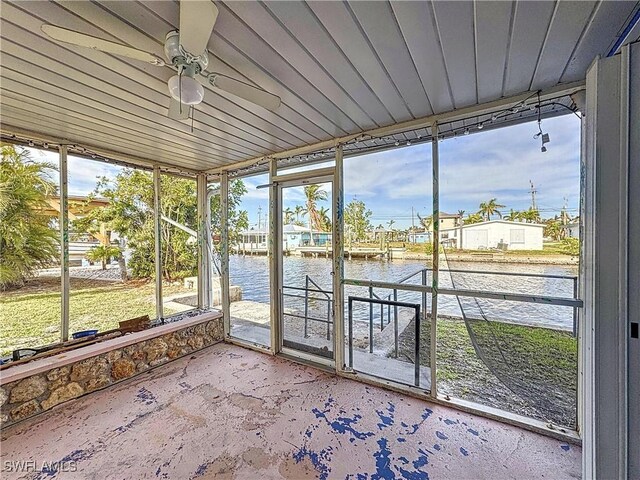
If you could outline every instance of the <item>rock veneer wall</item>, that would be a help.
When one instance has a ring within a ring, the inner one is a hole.
[[[42,412],[50,409],[59,404],[126,379],[149,369],[219,342],[224,338],[222,318],[216,318],[207,321],[126,346],[70,364],[51,369],[7,384],[0,387],[0,424],[3,428]]]

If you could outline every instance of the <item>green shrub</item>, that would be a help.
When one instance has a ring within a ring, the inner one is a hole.
[[[559,250],[563,253],[568,255],[577,256],[580,254],[580,240],[576,238],[564,238],[560,243]]]
[[[48,173],[56,169],[54,165],[35,161],[30,157],[29,152],[9,145],[2,145],[1,150],[2,154],[0,164],[0,290],[19,287],[40,268],[48,267],[58,256],[59,237],[56,231],[52,227],[53,217],[45,213],[49,206],[47,198],[55,193],[56,188]]]

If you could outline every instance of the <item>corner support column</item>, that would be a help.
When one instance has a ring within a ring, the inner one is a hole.
[[[155,253],[155,280],[156,286],[155,290],[156,298],[156,318],[164,324],[163,306],[162,285],[163,268],[162,267],[162,249],[161,226],[161,183],[160,168],[156,165],[153,170],[154,209]]]
[[[221,297],[225,338],[230,337],[230,330],[231,326],[230,317],[229,258],[229,223],[228,218],[229,214],[228,209],[229,205],[228,202],[229,182],[228,171],[223,171],[220,177],[221,213],[221,277],[220,281],[221,291]]]
[[[60,253],[61,275],[61,341],[64,342],[69,339],[69,295],[70,291],[69,268],[69,228],[68,205],[68,188],[67,153],[68,149],[67,145],[60,145],[59,150],[60,206],[59,218],[60,228]]]

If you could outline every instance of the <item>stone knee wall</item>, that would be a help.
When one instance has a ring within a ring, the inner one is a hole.
[[[56,368],[3,385],[0,389],[0,424],[2,428],[52,408],[60,403],[73,399],[131,377],[159,365],[222,341],[224,337],[222,318],[217,318],[123,347],[67,365]]]

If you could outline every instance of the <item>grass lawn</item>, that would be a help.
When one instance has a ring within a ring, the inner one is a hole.
[[[13,291],[0,293],[0,355],[5,356],[17,348],[41,346],[59,341],[60,335],[60,313],[61,307],[60,278],[42,277],[31,281],[23,288]],[[124,283],[72,278],[70,297],[70,333],[88,329],[97,329],[101,331],[117,327],[119,321],[145,315],[155,318],[155,291],[153,283],[136,281]],[[166,296],[185,290],[181,287],[165,286],[162,293]],[[178,312],[165,307],[165,316]]]
[[[577,341],[568,333],[547,329],[481,320],[469,320],[483,359],[480,359],[471,341],[464,320],[439,317],[437,346],[438,376],[440,392],[451,396],[502,409],[566,427],[575,427],[577,383]],[[400,338],[401,355],[405,360],[413,357],[414,339],[412,322],[404,331]],[[429,322],[421,324],[421,364],[427,366],[429,362]]]
[[[506,256],[556,256],[560,255],[567,256],[572,256],[563,250],[563,245],[559,242],[543,243],[543,250],[508,250],[504,251],[486,250],[467,250],[447,249],[447,253],[458,254],[467,254],[480,253],[484,254],[491,253],[502,253]],[[407,252],[414,253],[421,253],[431,255],[431,249],[430,245],[422,243],[398,242],[390,242],[390,246],[394,248],[405,248]],[[380,242],[375,243],[360,243],[354,244],[355,247],[380,248]]]

